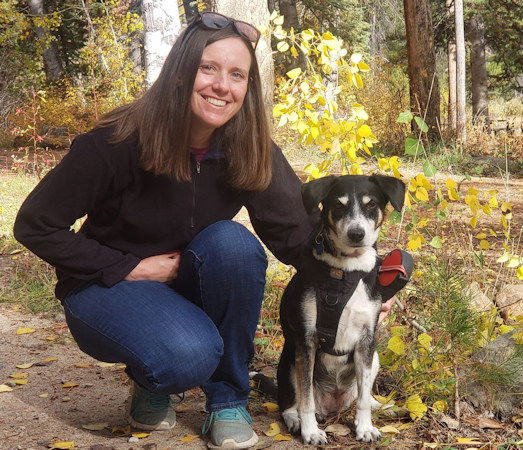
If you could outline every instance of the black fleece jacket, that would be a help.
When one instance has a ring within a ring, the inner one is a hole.
[[[231,188],[224,180],[226,162],[219,152],[209,153],[200,164],[192,158],[192,182],[178,182],[166,176],[157,176],[140,168],[138,158],[138,143],[135,137],[115,145],[107,144],[110,133],[109,129],[96,129],[75,138],[70,150],[59,164],[45,176],[21,206],[14,227],[15,238],[30,250],[57,269],[58,281],[55,295],[62,300],[71,292],[80,290],[93,283],[100,283],[109,287],[122,280],[144,258],[183,249],[200,230],[217,221],[232,219],[243,205],[247,208],[253,226],[257,234],[278,259],[286,263],[297,265],[316,222],[316,217],[307,215],[302,204],[299,180],[278,147],[273,147],[273,178],[268,188],[260,192],[241,191]],[[77,219],[88,215],[79,232],[70,230]]]

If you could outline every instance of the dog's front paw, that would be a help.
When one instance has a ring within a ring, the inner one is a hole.
[[[324,445],[328,443],[326,432],[316,427],[316,429],[304,430],[303,428],[301,433],[304,444],[320,445]]]
[[[371,424],[368,426],[356,426],[356,440],[366,442],[372,442],[376,441],[380,439],[381,435],[380,431],[375,427]]]
[[[300,429],[300,420],[298,415],[296,411],[288,411],[290,410],[282,412],[282,416],[287,427],[290,433],[298,433]]]

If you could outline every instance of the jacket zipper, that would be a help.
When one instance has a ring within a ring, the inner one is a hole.
[[[193,197],[192,212],[191,216],[190,227],[193,228],[195,227],[195,222],[196,202],[196,192],[197,182],[197,178],[196,175],[193,179]],[[196,174],[199,175],[201,170],[201,166],[200,162],[196,161]]]

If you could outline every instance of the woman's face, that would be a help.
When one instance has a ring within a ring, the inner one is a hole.
[[[226,123],[238,112],[242,105],[247,91],[251,61],[251,55],[245,44],[240,38],[231,37],[214,42],[206,47],[205,46],[195,80],[191,99],[192,121],[191,128],[192,146],[199,146],[207,145],[213,131]]]

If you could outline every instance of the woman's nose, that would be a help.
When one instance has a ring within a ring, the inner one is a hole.
[[[224,73],[217,73],[214,78],[213,83],[213,88],[217,91],[224,92],[228,92],[229,88],[229,81],[226,74]]]

